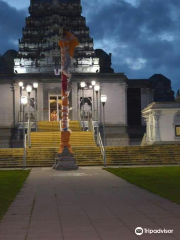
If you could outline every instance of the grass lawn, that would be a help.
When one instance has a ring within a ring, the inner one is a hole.
[[[1,220],[3,216],[8,209],[10,205],[13,201],[17,194],[20,190],[23,184],[28,176],[30,172],[29,170],[25,171],[21,170],[4,170],[0,171],[0,220]]]
[[[171,200],[176,203],[180,204],[180,167],[178,166],[176,167],[155,167],[133,168],[107,168],[106,170],[128,181],[129,182],[138,186],[163,197]]]

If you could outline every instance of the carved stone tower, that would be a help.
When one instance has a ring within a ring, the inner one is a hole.
[[[85,18],[81,16],[82,8],[80,4],[80,0],[31,0],[31,5],[29,9],[30,16],[26,18],[26,25],[23,29],[23,36],[21,40],[19,40],[19,49],[18,56],[15,60],[14,72],[17,74],[24,73],[52,73],[54,69],[60,68],[60,50],[58,44],[60,37],[60,31],[61,27],[65,27],[69,31],[73,33],[78,39],[80,43],[79,47],[76,49],[74,61],[72,67],[71,72],[84,73],[92,73],[99,72],[100,68],[99,63],[99,58],[97,57],[93,47],[93,39],[89,35],[89,29],[86,25]]]

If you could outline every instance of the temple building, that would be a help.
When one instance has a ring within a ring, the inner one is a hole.
[[[70,120],[78,120],[82,122],[82,116],[87,131],[88,119],[93,118],[95,126],[99,126],[100,132],[102,132],[102,107],[100,100],[100,95],[107,95],[107,102],[105,108],[106,145],[111,146],[127,146],[133,144],[139,144],[145,131],[145,122],[140,112],[151,103],[155,101],[174,101],[174,94],[171,88],[171,81],[159,73],[148,79],[128,79],[124,73],[115,73],[111,66],[111,53],[107,53],[100,49],[94,49],[93,38],[91,38],[89,29],[86,25],[86,19],[81,15],[82,9],[80,0],[31,0],[29,11],[30,16],[26,18],[26,24],[23,30],[23,35],[19,42],[19,51],[11,50],[7,51],[0,59],[0,147],[17,147],[21,143],[22,113],[22,107],[20,103],[20,96],[28,96],[26,90],[26,86],[34,83],[38,83],[37,94],[35,89],[32,90],[30,97],[30,114],[32,125],[32,130],[35,130],[36,121],[61,121],[61,103],[60,50],[58,43],[61,36],[61,29],[62,27],[73,33],[79,40],[80,44],[76,49],[71,68],[72,77],[69,82]],[[94,81],[100,86],[100,90],[95,92],[91,82]],[[25,106],[25,120],[27,123],[28,117],[28,106]],[[85,88],[81,88],[81,81],[86,83]],[[35,109],[37,99],[37,120],[35,114]],[[19,82],[23,82],[23,87],[19,86]]]

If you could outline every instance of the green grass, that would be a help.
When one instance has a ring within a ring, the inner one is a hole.
[[[8,209],[10,205],[13,201],[17,194],[20,190],[23,184],[28,176],[30,172],[29,170],[25,171],[21,170],[4,170],[0,171],[0,220],[1,220],[3,216]]]
[[[180,204],[180,167],[176,166],[178,167],[155,167],[133,168],[107,168],[106,170],[124,179],[133,184],[134,184],[151,192],[161,196],[179,204]]]

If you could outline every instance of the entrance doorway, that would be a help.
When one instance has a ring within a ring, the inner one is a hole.
[[[61,96],[59,95],[49,95],[49,121],[60,121],[61,119],[61,107],[62,103]]]

